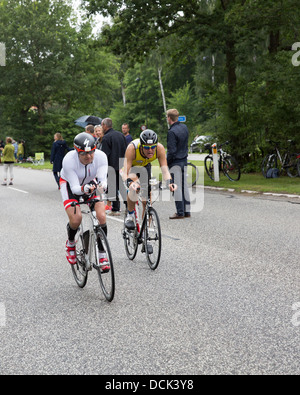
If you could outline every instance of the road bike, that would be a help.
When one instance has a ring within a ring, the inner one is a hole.
[[[227,142],[218,146],[219,157],[218,161],[219,165],[219,172],[224,174],[230,181],[238,181],[241,176],[241,171],[238,163],[236,159],[231,155],[225,152],[222,147],[229,144],[228,140]],[[205,168],[206,172],[210,179],[214,181],[214,164],[212,152],[212,147],[210,144],[206,144],[205,147],[209,151],[209,155],[204,159]]]
[[[115,281],[113,261],[109,244],[106,236],[97,219],[95,209],[95,204],[100,200],[92,199],[87,202],[83,201],[71,203],[75,211],[77,206],[85,205],[87,207],[81,210],[83,217],[83,219],[75,238],[76,246],[76,253],[77,263],[71,266],[73,275],[76,282],[80,288],[84,288],[87,282],[88,274],[93,268],[97,271],[100,284],[103,293],[106,299],[110,302],[114,299],[115,289]],[[107,272],[102,272],[99,262],[99,245],[101,245],[101,249],[106,256],[110,270]]]
[[[272,153],[267,155],[263,160],[262,165],[262,173],[266,178],[269,170],[274,169],[278,169],[281,174],[285,171],[289,177],[294,178],[300,175],[300,154],[295,153],[291,153],[288,148],[283,154],[280,151],[280,143],[272,140],[268,140],[266,141],[274,146]],[[294,144],[294,140],[287,140],[291,148]]]
[[[135,230],[128,230],[125,226],[125,221],[127,213],[125,213],[124,223],[124,227],[122,232],[124,241],[125,249],[127,256],[130,260],[134,260],[138,250],[138,246],[142,244],[142,253],[146,254],[148,264],[151,270],[156,270],[159,264],[161,256],[162,239],[160,223],[159,217],[155,209],[152,207],[151,198],[149,197],[144,207],[142,198],[141,199],[140,193],[138,200],[135,206],[134,216],[135,224]],[[139,221],[141,217],[143,221]]]

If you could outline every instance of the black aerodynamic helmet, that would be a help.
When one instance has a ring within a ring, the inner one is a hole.
[[[140,135],[140,141],[142,145],[155,144],[159,143],[158,142],[158,137],[156,133],[153,130],[149,129],[145,129]]]
[[[90,152],[96,149],[96,142],[95,138],[91,135],[85,132],[84,132],[77,135],[74,140],[74,146],[78,153],[79,152]]]

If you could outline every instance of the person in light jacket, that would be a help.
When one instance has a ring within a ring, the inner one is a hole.
[[[3,148],[0,149],[3,151],[4,172],[4,181],[2,184],[3,186],[7,186],[8,178],[8,170],[10,174],[10,180],[9,185],[13,185],[13,179],[14,177],[13,168],[15,161],[15,154],[14,156],[15,148],[13,144],[12,145],[13,140],[11,137],[7,137],[6,140],[6,144],[3,150]]]

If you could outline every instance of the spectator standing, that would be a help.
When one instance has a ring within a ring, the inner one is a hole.
[[[4,181],[2,184],[3,186],[7,186],[8,176],[8,171],[10,174],[10,180],[9,185],[13,185],[13,179],[14,177],[13,168],[15,161],[15,148],[13,144],[12,145],[13,140],[11,137],[7,137],[6,140],[6,144],[3,150],[3,148],[0,149],[3,151],[4,172]]]
[[[167,111],[167,120],[170,126],[167,139],[167,162],[174,181],[178,185],[178,189],[175,193],[175,199],[176,213],[168,218],[173,219],[182,219],[190,216],[190,197],[187,182],[186,172],[187,170],[188,145],[189,133],[188,129],[186,125],[178,121],[179,117],[179,112],[175,109],[171,109]],[[174,180],[174,174],[177,178]]]
[[[108,163],[109,167],[114,169],[115,185],[113,185],[111,181],[112,177],[109,176],[108,193],[115,198],[112,201],[112,210],[110,215],[120,215],[120,202],[119,198],[120,180],[120,176],[119,172],[122,167],[126,149],[127,148],[126,141],[124,135],[120,132],[113,129],[112,120],[109,118],[104,118],[101,125],[104,133],[102,141],[102,151],[107,155],[108,159]]]
[[[24,142],[22,139],[20,142],[19,140],[17,155],[17,160],[18,162],[22,162],[25,154],[24,143]]]
[[[126,140],[127,147],[129,144],[129,143],[133,141],[133,139],[130,133],[130,127],[128,123],[124,123],[122,126],[122,132]]]
[[[97,138],[95,134],[95,126],[93,125],[87,125],[85,128],[85,132],[93,136],[95,139],[96,140]]]
[[[53,164],[53,174],[56,182],[58,186],[58,189],[60,189],[60,183],[59,185],[60,177],[60,173],[62,168],[62,164],[64,157],[66,153],[72,149],[68,147],[68,146],[66,142],[63,138],[61,134],[62,133],[56,133],[54,136],[54,142],[52,146],[51,154],[50,163]]]
[[[2,149],[4,149],[5,145],[2,139],[0,142],[0,163],[1,163]]]
[[[96,125],[94,129],[95,136],[97,139],[96,144],[96,148],[100,150],[101,150],[102,144],[102,140],[104,135],[103,130],[101,125]]]
[[[12,143],[14,147],[14,153],[15,161],[17,161],[18,144],[14,139],[12,142]]]

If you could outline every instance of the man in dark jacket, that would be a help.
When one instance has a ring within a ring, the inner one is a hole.
[[[60,133],[56,133],[54,136],[54,142],[52,146],[51,153],[50,163],[53,164],[53,173],[55,180],[57,183],[59,190],[60,188],[59,182],[60,178],[60,173],[62,168],[62,164],[65,154],[71,150],[73,149],[71,147],[70,149]]]
[[[176,179],[175,182],[178,185],[178,189],[175,193],[175,197],[176,213],[168,218],[172,219],[182,219],[190,216],[190,198],[188,189],[186,173],[187,169],[188,145],[189,132],[187,126],[178,121],[179,113],[176,109],[167,110],[167,119],[170,126],[167,139],[167,160],[170,171]]]
[[[109,174],[108,183],[108,193],[112,202],[112,210],[111,215],[119,215],[120,207],[119,195],[120,183],[120,178],[119,171],[123,166],[123,162],[127,145],[124,135],[120,132],[117,131],[112,128],[112,120],[108,118],[103,119],[101,124],[104,134],[102,141],[102,151],[107,155],[108,159],[108,163],[109,167],[114,169],[115,173],[116,184],[112,186],[111,180],[112,178]]]

